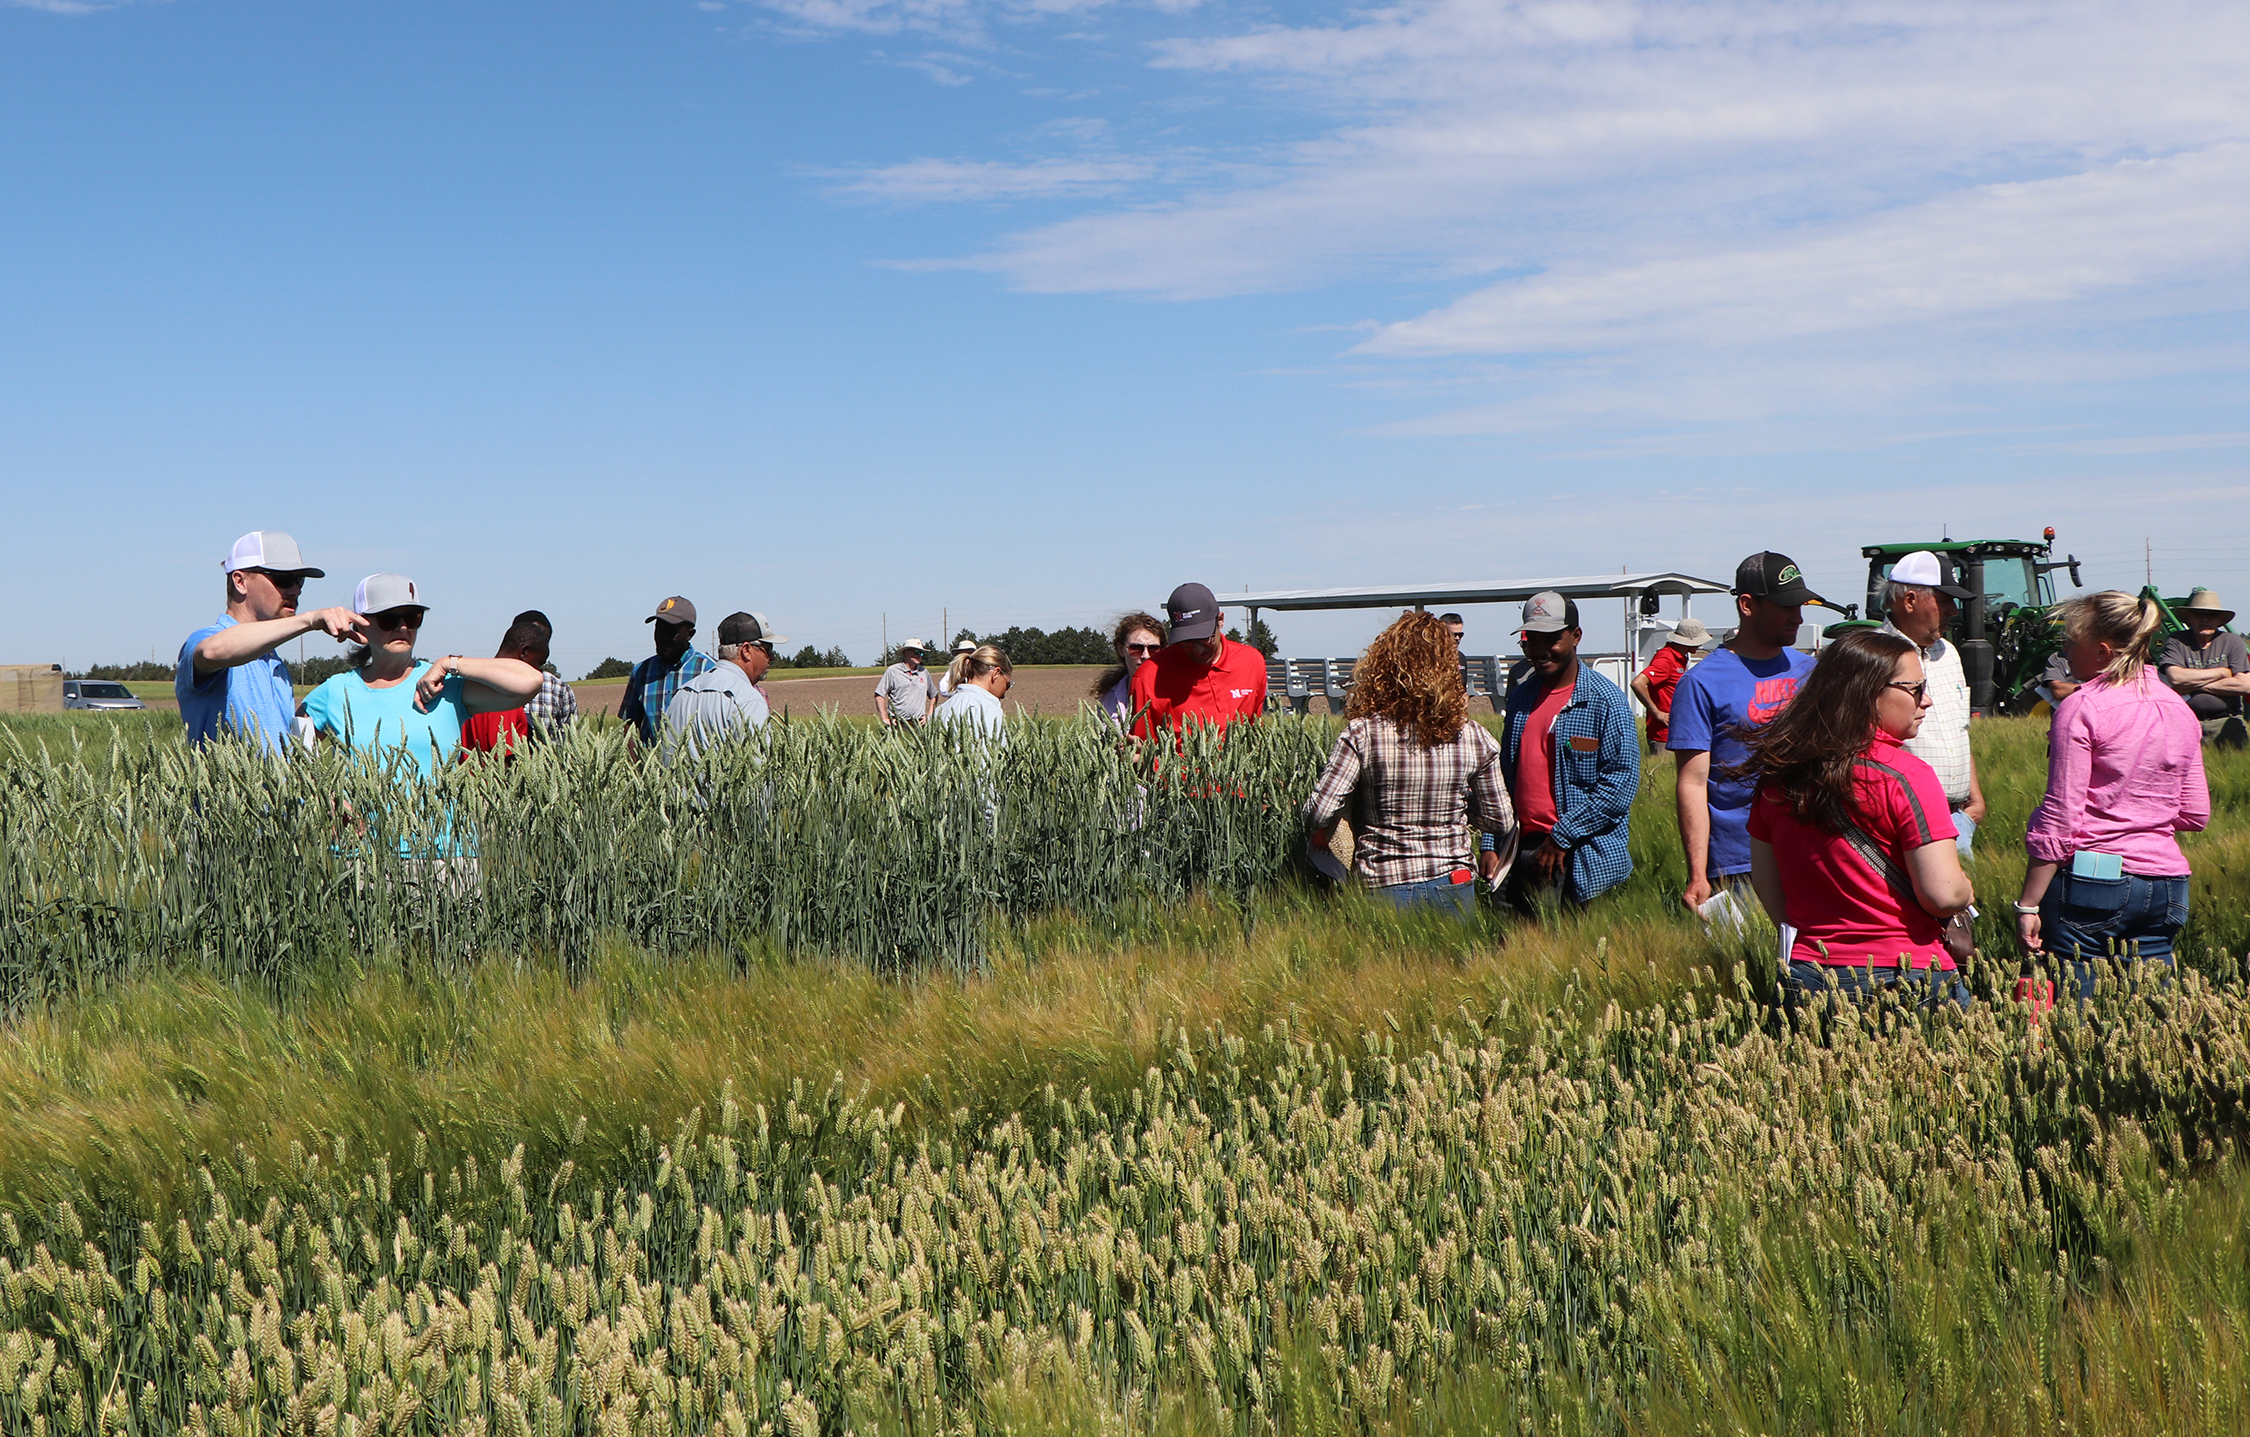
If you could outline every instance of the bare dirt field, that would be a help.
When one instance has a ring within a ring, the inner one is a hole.
[[[774,709],[808,718],[824,707],[833,707],[850,716],[872,716],[873,675],[800,679],[769,677],[765,688]],[[1007,704],[1011,714],[1038,712],[1054,717],[1074,714],[1101,669],[1097,666],[1026,666],[1017,670]],[[624,682],[573,683],[582,714],[615,714],[624,694]],[[171,698],[147,698],[150,709],[177,710]]]
[[[1051,716],[1074,715],[1101,669],[1097,666],[1026,666],[1016,670],[1006,706],[1011,714],[1039,712]],[[810,716],[822,707],[836,707],[847,715],[873,715],[874,677],[861,677],[788,680],[769,678],[766,685],[769,701],[776,710],[795,712],[799,717]],[[585,691],[581,689],[581,703],[585,703]]]

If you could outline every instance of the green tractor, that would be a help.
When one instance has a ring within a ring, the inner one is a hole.
[[[2083,587],[2076,556],[2051,560],[2054,530],[2049,526],[2040,541],[2020,540],[1930,541],[1867,546],[1861,552],[1869,562],[1865,617],[1829,628],[1831,635],[1847,627],[1879,625],[1885,618],[1883,594],[1892,564],[1909,553],[1922,549],[1936,553],[1952,572],[1953,581],[1973,596],[1962,603],[1952,636],[1959,645],[1975,711],[1982,714],[2027,712],[2041,699],[2035,690],[2051,655],[2061,646],[2051,614],[2056,601],[2052,573],[2066,569],[2074,587]]]

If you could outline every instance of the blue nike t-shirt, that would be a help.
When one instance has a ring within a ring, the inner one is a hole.
[[[175,693],[190,745],[201,745],[215,739],[224,730],[255,739],[269,751],[285,755],[294,729],[294,694],[285,662],[271,653],[237,666],[199,675],[194,671],[193,651],[206,638],[239,622],[230,616],[191,634],[180,649],[175,678]]]
[[[1720,771],[1742,763],[1748,752],[1737,731],[1765,723],[1786,706],[1815,662],[1811,656],[1791,648],[1772,659],[1751,661],[1722,648],[1689,670],[1674,695],[1667,747],[1674,752],[1710,751],[1711,769],[1708,791],[1710,830],[1707,873],[1713,877],[1746,873],[1751,867],[1748,819],[1757,788],[1749,778],[1721,779]]]

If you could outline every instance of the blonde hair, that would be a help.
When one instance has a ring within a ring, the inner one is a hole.
[[[949,667],[956,688],[967,682],[984,677],[997,670],[1012,677],[1013,666],[1011,661],[996,645],[984,644],[973,651],[959,655]]]
[[[2108,590],[2073,597],[2057,607],[2066,638],[2073,642],[2108,642],[2117,650],[2102,674],[2114,687],[2138,680],[2146,664],[2151,643],[2161,627],[2162,614],[2158,605],[2149,598]]]

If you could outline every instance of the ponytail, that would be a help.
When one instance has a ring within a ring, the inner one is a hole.
[[[2113,589],[2074,597],[2058,607],[2066,635],[2071,641],[2108,642],[2116,652],[2101,674],[2113,687],[2138,682],[2145,668],[2153,640],[2161,629],[2163,616],[2159,603],[2146,595],[2134,596]]]

